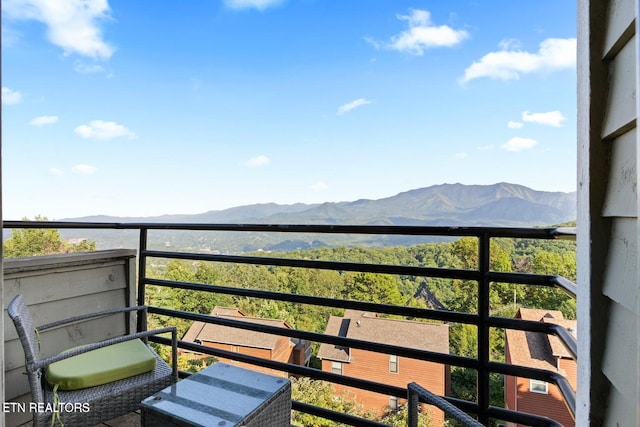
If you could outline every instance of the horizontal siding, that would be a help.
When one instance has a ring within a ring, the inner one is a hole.
[[[544,416],[546,416],[559,422],[565,427],[575,427],[575,423],[566,405],[558,388],[552,384],[548,384],[548,394],[530,392],[530,380],[527,378],[517,378],[518,390],[518,400],[517,407],[518,411]]]
[[[635,127],[611,141],[611,162],[603,211],[603,217],[637,217],[638,211],[637,179],[636,160],[636,150],[637,132]]]
[[[609,8],[607,16],[607,32],[605,36],[605,43],[603,56],[606,58],[614,56],[628,41],[630,37],[634,34],[634,25],[635,7],[634,0],[611,0],[609,3]]]
[[[41,347],[44,357],[52,356],[70,348],[118,336],[124,335],[126,331],[122,318],[113,317],[106,319],[102,319],[85,322],[64,328],[60,328],[41,334]],[[5,345],[5,357],[7,361],[5,368],[6,383],[5,392],[8,400],[29,392],[29,386],[26,380],[24,363],[25,358],[23,349],[19,339],[9,341]]]
[[[613,218],[608,259],[602,292],[616,303],[621,305],[637,315],[638,303],[638,262],[637,233],[638,221],[634,218]]]
[[[611,302],[608,313],[608,322],[604,336],[594,336],[595,340],[601,341],[604,349],[600,368],[610,383],[604,424],[613,426],[640,425],[640,414],[638,399],[640,392],[640,361],[638,341],[640,337],[640,293],[638,245],[638,189],[637,185],[638,139],[637,127],[638,105],[638,49],[636,32],[638,0],[610,0],[609,5],[604,57],[609,63],[609,87],[607,105],[602,135],[606,139],[613,139],[611,149],[609,180],[605,195],[606,202],[603,209],[603,216],[611,217],[611,231],[602,288],[602,292]]]
[[[580,425],[640,426],[638,403],[640,388],[638,377],[639,332],[638,295],[640,289],[638,247],[638,135],[637,131],[638,101],[638,0],[589,0],[578,4],[579,41],[578,56],[579,107],[578,130],[579,211],[578,218],[578,305],[580,368],[577,408]]]
[[[610,312],[609,333],[604,344],[606,349],[602,366],[602,370],[620,394],[627,396],[635,396],[636,403],[638,403],[638,380],[640,373],[639,369],[638,340],[640,333],[638,329],[638,316],[619,304],[613,304]]]
[[[410,382],[416,382],[436,394],[441,396],[445,394],[445,366],[440,364],[401,357],[398,358],[398,373],[389,373],[389,355],[357,349],[351,349],[351,363],[343,363],[343,375],[378,382],[385,384],[406,388]],[[357,400],[366,409],[382,413],[388,406],[388,396],[377,393],[334,384],[337,394],[345,393],[352,396],[357,396]],[[436,408],[428,407],[435,427],[441,425],[444,421],[444,414]],[[323,360],[323,370],[331,371],[331,362]]]
[[[25,297],[36,325],[41,325],[58,320],[76,316],[114,308],[125,307],[124,288],[82,296],[38,304],[31,304],[28,297]],[[94,337],[88,334],[96,333],[102,336],[111,336],[112,332],[91,321],[87,321],[80,330],[72,331],[73,325],[66,327],[70,335],[66,342],[48,341],[48,336],[55,332],[45,332],[41,337],[43,354],[59,352],[65,349],[64,345],[82,345],[76,339],[83,335]],[[5,342],[19,339],[12,321],[7,316],[5,326]],[[126,325],[122,321],[125,317],[119,315],[123,331]]]
[[[511,376],[505,376],[505,405],[507,409],[512,410],[517,410],[516,401],[516,378]]]
[[[638,413],[640,410],[640,406],[637,395],[623,395],[614,387],[612,387],[609,393],[610,394],[605,421],[602,425],[604,427],[615,427],[638,426],[640,421]]]
[[[75,316],[109,309],[135,305],[135,250],[116,250],[87,253],[5,260],[4,277],[4,300],[7,305],[17,294],[22,294],[32,314],[35,324],[39,325]],[[123,314],[104,318],[85,321],[43,332],[40,336],[43,357],[51,356],[69,348],[102,340],[124,334],[135,325],[134,315],[128,320]],[[24,353],[13,324],[4,309],[5,365],[5,396],[8,401],[30,401],[30,393],[24,366]],[[28,414],[10,414],[5,415],[5,421],[8,426],[15,426],[27,420]]]
[[[610,67],[610,83],[603,129],[601,136],[605,139],[613,138],[627,131],[635,126],[636,115],[636,82],[637,56],[635,50],[635,36],[627,43],[626,43],[612,61]]]
[[[290,360],[294,347],[288,337],[281,336],[277,338],[275,347],[272,351],[272,360],[278,361],[286,363]]]
[[[271,375],[287,377],[288,373],[280,371],[234,360],[216,356],[218,361],[227,363],[232,365],[259,372]],[[272,358],[272,351],[269,349],[265,349],[249,347],[238,346],[238,350],[237,353],[250,356],[257,357],[269,360],[276,360]],[[227,344],[213,343],[205,343],[205,345],[210,347],[228,351],[232,351],[231,345]]]
[[[47,303],[98,293],[124,289],[126,285],[126,272],[123,266],[123,262],[115,262],[106,264],[96,265],[88,267],[69,267],[59,268],[53,267],[43,271],[33,272],[27,272],[7,273],[5,268],[4,281],[4,287],[7,304],[18,294],[23,294],[28,305]]]
[[[578,390],[577,389],[577,364],[575,360],[566,358],[559,358],[559,368],[563,370],[563,374],[567,379],[574,391]]]

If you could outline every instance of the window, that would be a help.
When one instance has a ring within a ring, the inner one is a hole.
[[[236,345],[230,345],[230,351],[238,353],[239,351],[239,347]]]
[[[342,375],[342,362],[338,362],[332,361],[331,364],[331,372],[333,373]]]
[[[396,396],[389,396],[389,407],[391,411],[398,411],[398,397]]]
[[[389,372],[392,373],[398,373],[398,356],[396,355],[389,355]]]
[[[530,382],[530,391],[533,392],[537,393],[548,394],[548,383],[543,381],[531,379]]]

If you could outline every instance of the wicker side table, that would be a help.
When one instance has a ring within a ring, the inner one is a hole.
[[[147,427],[164,426],[180,426],[187,427],[196,426],[235,427],[290,426],[291,402],[291,382],[287,379],[264,374],[223,363],[216,363],[208,368],[156,393],[143,401],[141,405],[142,425]]]

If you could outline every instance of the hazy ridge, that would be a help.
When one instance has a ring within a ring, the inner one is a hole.
[[[282,205],[273,203],[249,205],[191,215],[163,215],[151,217],[118,217],[102,215],[63,219],[62,221],[102,222],[145,222],[152,223],[167,222],[190,223],[246,223],[384,225],[458,226],[498,226],[515,227],[542,226],[561,223],[576,219],[576,193],[537,191],[517,184],[499,183],[491,185],[442,184],[403,192],[391,197],[374,200],[362,199],[350,202]],[[151,245],[188,247],[229,252],[259,250],[287,250],[309,246],[362,243],[374,246],[411,243],[400,239],[369,238],[365,242],[362,237],[346,241],[344,235],[337,239],[327,236],[258,235],[254,233],[207,233],[185,232],[157,232],[157,237]],[[117,231],[65,230],[62,235],[66,238],[79,238],[84,237],[97,242],[99,247],[137,247],[137,233]]]

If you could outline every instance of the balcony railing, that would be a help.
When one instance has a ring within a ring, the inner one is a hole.
[[[514,365],[493,361],[490,356],[490,332],[492,328],[521,330],[557,336],[576,361],[576,340],[566,329],[557,324],[491,316],[489,292],[493,282],[556,288],[576,298],[576,285],[561,276],[494,271],[490,270],[491,240],[498,238],[539,239],[571,239],[575,237],[575,229],[548,228],[544,229],[476,227],[349,226],[341,225],[188,224],[35,222],[5,221],[5,228],[108,229],[139,230],[138,279],[137,303],[145,305],[147,285],[190,290],[196,292],[214,293],[344,309],[349,309],[477,326],[477,357],[473,358],[365,341],[295,329],[282,328],[156,306],[149,306],[150,314],[226,326],[405,357],[476,370],[477,374],[477,401],[468,401],[442,395],[447,402],[472,415],[487,426],[491,418],[535,426],[558,426],[557,422],[544,417],[490,406],[490,375],[494,373],[540,380],[557,385],[571,414],[575,414],[575,393],[565,377],[554,371]],[[206,284],[176,281],[147,277],[148,267],[152,259],[172,259],[315,269],[463,280],[477,282],[477,313],[467,313],[392,305],[228,286],[224,283]],[[232,255],[195,252],[153,250],[148,247],[149,234],[161,230],[177,231],[328,234],[442,237],[450,238],[477,237],[478,269],[456,269],[368,263],[327,261],[265,256]],[[322,371],[317,369],[274,361],[200,345],[192,342],[180,341],[179,348],[282,371],[297,375],[376,392],[405,399],[409,389]],[[375,426],[379,423],[295,401],[292,409],[347,424],[359,426]],[[156,338],[158,344],[167,344],[168,340]]]

